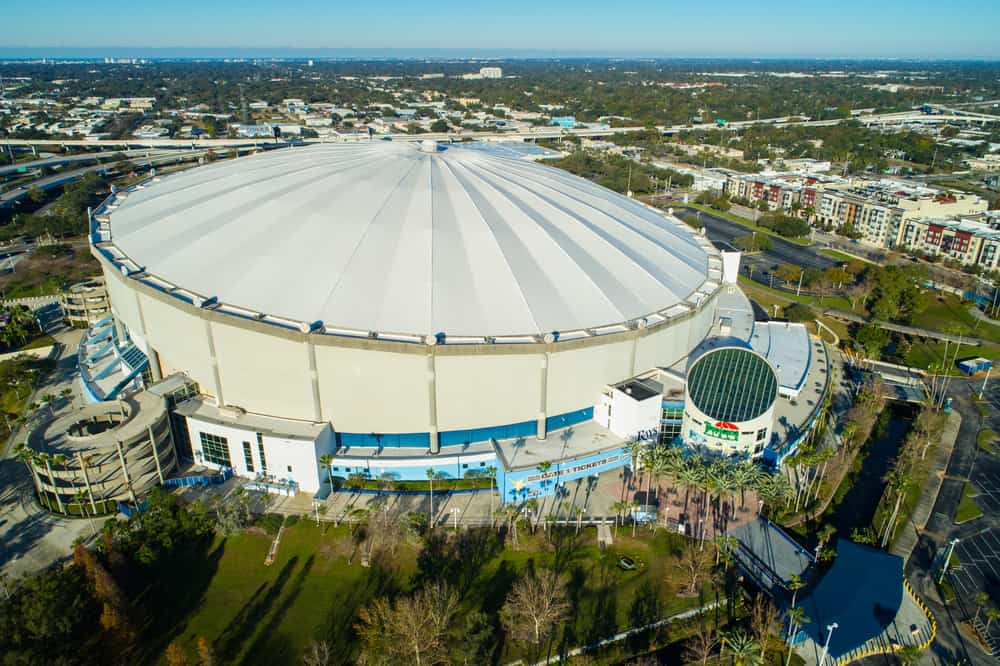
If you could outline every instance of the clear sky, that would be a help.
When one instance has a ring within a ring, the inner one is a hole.
[[[136,51],[153,47],[221,48],[228,51],[260,49],[363,49],[362,55],[393,54],[392,49],[477,49],[473,55],[492,50],[503,56],[502,50],[674,56],[983,58],[1000,60],[1000,3],[996,0],[702,0],[494,0],[490,2],[443,0],[325,0],[216,2],[201,0],[21,0],[5,0],[0,5],[0,54],[11,55],[20,47],[45,47],[52,50],[79,47],[121,47]]]

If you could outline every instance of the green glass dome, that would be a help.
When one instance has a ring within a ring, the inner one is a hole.
[[[778,381],[773,368],[762,356],[748,349],[733,347],[727,347],[710,351],[696,360],[688,375],[687,388],[689,396],[695,407],[714,420],[726,422],[745,422],[763,415],[776,401]]]

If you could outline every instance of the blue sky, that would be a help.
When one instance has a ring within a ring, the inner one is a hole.
[[[37,0],[3,3],[0,54],[9,55],[20,47],[64,48],[81,47],[119,47],[136,52],[151,47],[221,48],[225,50],[296,48],[363,49],[361,55],[392,54],[390,49],[471,49],[529,51],[678,56],[983,58],[1000,60],[1000,39],[995,31],[1000,19],[1000,2],[985,0],[848,0],[830,2],[775,0],[635,0],[628,2],[581,0],[504,0],[487,3],[449,0],[377,0],[373,2],[244,0],[238,3],[185,0],[137,0]]]

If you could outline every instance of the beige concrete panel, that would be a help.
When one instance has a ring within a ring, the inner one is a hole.
[[[549,416],[593,406],[597,403],[604,385],[629,378],[632,340],[620,340],[609,344],[596,344],[571,350],[560,351],[557,344],[550,358],[547,407]]]
[[[366,433],[394,433],[427,432],[429,428],[429,400],[427,362],[425,355],[387,352],[335,346],[316,345],[315,350],[323,414],[339,432]]]
[[[164,373],[176,370],[182,371],[199,384],[203,391],[213,393],[214,383],[205,332],[205,325],[203,320],[176,307],[141,293],[139,299],[147,327],[146,341],[158,351]]]
[[[508,355],[483,355],[440,355],[436,357],[438,427],[441,431],[501,425],[537,419],[540,405],[542,354]]]
[[[247,329],[214,322],[212,328],[224,399],[228,405],[238,406],[250,412],[298,420],[313,420],[313,401],[306,343],[258,333]]]
[[[102,262],[102,268],[105,276],[108,292],[111,299],[113,312],[133,331],[142,331],[139,313],[134,293],[127,280],[120,272],[107,266]]]

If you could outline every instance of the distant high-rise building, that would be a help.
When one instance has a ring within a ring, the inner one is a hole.
[[[479,71],[481,77],[487,79],[498,79],[502,78],[502,69],[499,67],[482,67]]]

